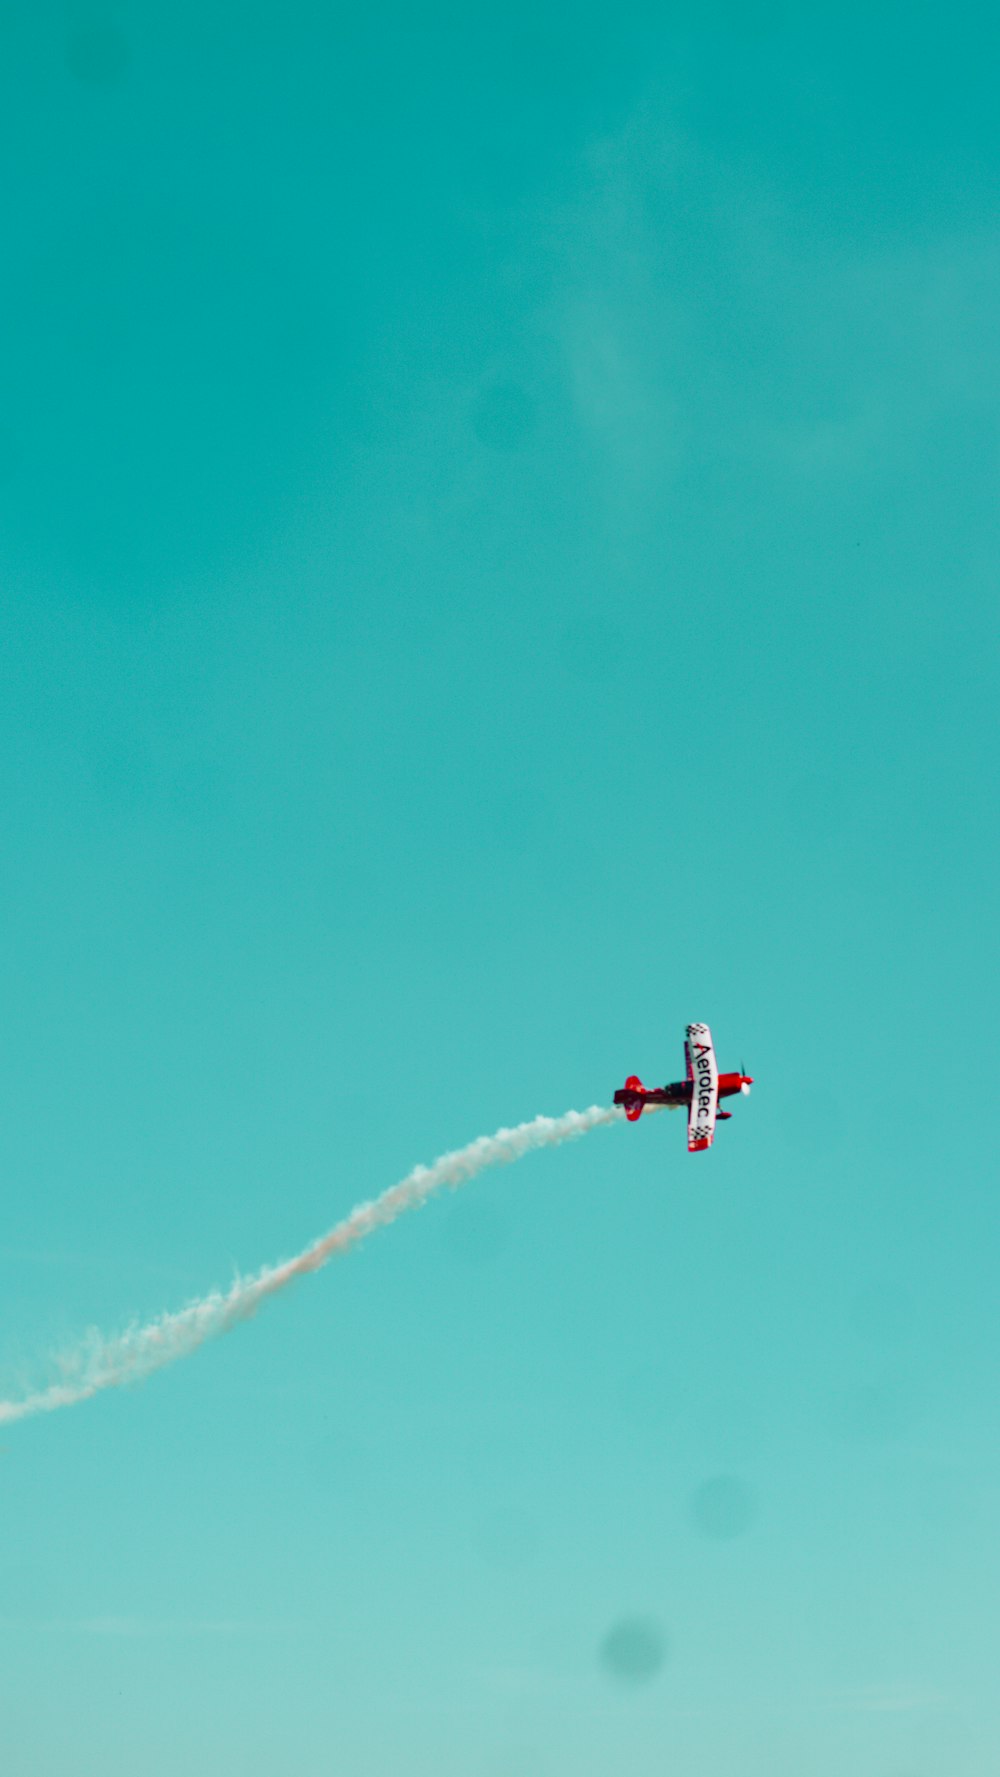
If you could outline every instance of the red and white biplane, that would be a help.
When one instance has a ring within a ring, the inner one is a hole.
[[[614,1093],[614,1103],[623,1106],[629,1121],[638,1120],[647,1109],[688,1107],[688,1152],[698,1152],[709,1148],[713,1142],[716,1120],[728,1120],[732,1113],[719,1109],[720,1099],[738,1094],[748,1095],[753,1082],[744,1072],[719,1074],[710,1030],[706,1024],[696,1023],[688,1026],[685,1047],[687,1080],[647,1090],[637,1076],[629,1076],[623,1088]]]

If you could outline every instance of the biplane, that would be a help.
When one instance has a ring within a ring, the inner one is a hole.
[[[645,1088],[638,1076],[630,1076],[623,1087],[614,1093],[614,1103],[623,1107],[629,1121],[637,1121],[645,1111],[662,1108],[676,1109],[686,1106],[688,1113],[688,1152],[706,1151],[712,1144],[717,1120],[729,1120],[732,1113],[719,1108],[721,1099],[739,1094],[748,1095],[754,1080],[742,1072],[719,1074],[710,1029],[705,1023],[688,1025],[685,1044],[686,1080],[656,1088]]]

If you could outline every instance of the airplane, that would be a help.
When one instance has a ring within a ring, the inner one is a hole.
[[[753,1080],[743,1072],[719,1074],[710,1029],[705,1023],[696,1023],[688,1025],[685,1047],[687,1077],[685,1081],[651,1089],[644,1088],[640,1079],[633,1075],[627,1079],[623,1088],[614,1093],[614,1104],[623,1106],[628,1120],[637,1121],[645,1111],[664,1107],[674,1110],[685,1104],[688,1109],[688,1151],[692,1153],[707,1150],[713,1143],[716,1120],[729,1120],[732,1113],[719,1109],[719,1101],[724,1097],[749,1094]]]

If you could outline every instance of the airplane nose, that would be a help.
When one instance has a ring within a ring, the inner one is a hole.
[[[742,1094],[749,1095],[750,1090],[753,1083],[752,1077],[746,1076],[741,1077],[741,1085],[740,1089]]]

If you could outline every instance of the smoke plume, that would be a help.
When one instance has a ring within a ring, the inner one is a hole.
[[[501,1129],[412,1172],[371,1202],[360,1204],[346,1218],[295,1257],[245,1278],[238,1277],[226,1292],[215,1290],[174,1313],[164,1314],[145,1324],[135,1323],[118,1335],[105,1336],[95,1329],[88,1333],[78,1349],[59,1359],[60,1380],[18,1399],[0,1400],[0,1425],[81,1403],[105,1389],[142,1381],[155,1371],[191,1354],[208,1340],[220,1336],[256,1313],[262,1303],[410,1210],[419,1207],[442,1186],[457,1188],[491,1166],[512,1163],[535,1149],[555,1146],[623,1117],[621,1109],[594,1106],[583,1112],[570,1111],[557,1119],[541,1116],[511,1129]]]

